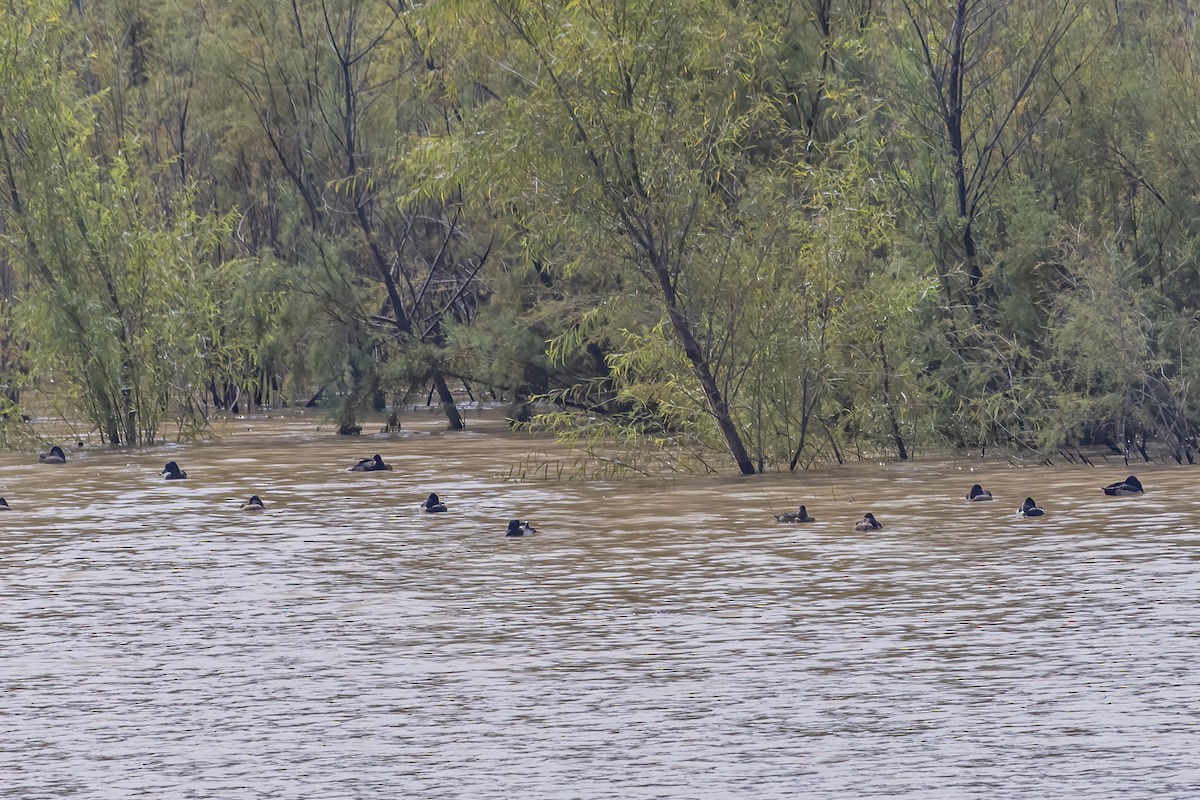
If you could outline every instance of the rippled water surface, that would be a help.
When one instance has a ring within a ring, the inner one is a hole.
[[[432,418],[399,435],[346,439],[315,431],[313,421],[246,421],[254,430],[211,442],[134,453],[84,449],[56,468],[25,454],[0,454],[0,492],[15,509],[0,516],[0,794],[6,798],[1061,798],[1194,798],[1200,795],[1200,471],[1172,466],[1138,466],[1145,497],[1105,498],[1098,488],[1129,473],[1119,460],[1093,467],[1022,468],[955,462],[847,467],[800,475],[562,484],[503,480],[534,442],[481,419],[465,434],[444,433]],[[356,475],[344,467],[378,451],[395,471]],[[818,523],[787,527],[770,517],[805,502]],[[529,518],[541,533],[528,539],[503,538],[507,518]],[[1013,512],[1028,493],[1048,510],[1044,519],[1019,519]],[[417,506],[430,490],[440,493],[451,513],[423,516]],[[170,458],[190,472],[188,482],[164,483],[156,472]],[[881,533],[854,533],[852,522],[869,509],[886,525]],[[993,490],[996,502],[968,504],[961,498],[975,481]],[[245,517],[236,506],[255,492],[269,512]]]

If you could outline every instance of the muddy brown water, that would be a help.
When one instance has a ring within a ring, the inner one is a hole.
[[[15,509],[0,515],[0,791],[4,798],[1062,798],[1196,798],[1200,787],[1200,469],[1139,465],[1145,497],[1108,498],[1098,488],[1129,473],[1119,461],[1093,467],[1017,468],[960,461],[858,465],[804,474],[580,483],[519,483],[502,479],[529,451],[547,447],[483,418],[458,435],[423,417],[399,435],[346,439],[316,431],[312,419],[245,420],[246,432],[203,443],[132,452],[85,449],[57,468],[24,454],[0,454],[0,492]],[[345,467],[379,451],[395,471],[355,475]],[[502,537],[507,518],[530,518],[540,535],[519,541]],[[817,523],[786,527],[770,517],[804,502]],[[1020,519],[1013,512],[1028,493],[1048,510],[1044,519]],[[156,473],[171,458],[191,473],[188,482],[164,483]],[[431,490],[440,493],[451,513],[423,516],[417,506]],[[881,533],[854,533],[852,522],[869,509],[886,525]],[[961,498],[975,481],[994,491],[993,503],[967,503]],[[254,492],[269,512],[245,517],[236,505]]]

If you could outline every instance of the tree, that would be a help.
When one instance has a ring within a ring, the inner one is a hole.
[[[28,285],[16,315],[31,367],[66,383],[104,439],[114,444],[144,444],[155,440],[163,414],[172,413],[195,419],[194,397],[203,390],[206,367],[214,356],[246,343],[226,322],[230,289],[241,264],[220,259],[218,247],[230,228],[230,218],[196,214],[193,189],[162,194],[142,160],[119,152],[104,166],[95,154],[94,99],[86,99],[60,63],[46,56],[67,50],[72,32],[48,5],[24,3],[0,42],[10,79],[0,101],[0,181],[4,187],[2,211],[13,227],[5,243]]]
[[[749,131],[779,121],[774,107],[756,93],[746,69],[757,28],[719,2],[521,3],[500,0],[480,6],[455,8],[475,23],[475,33],[496,48],[492,52],[516,78],[511,97],[483,105],[474,121],[490,134],[483,149],[507,155],[502,164],[486,167],[486,153],[476,150],[484,180],[504,193],[503,202],[521,209],[522,216],[555,231],[576,253],[572,268],[601,261],[626,269],[627,291],[650,293],[672,340],[691,371],[701,402],[742,474],[756,471],[723,384],[721,357],[727,346],[730,314],[736,315],[742,275],[729,261],[730,247],[741,235],[738,201],[752,157]],[[475,84],[488,86],[492,76],[475,75]],[[513,44],[520,48],[511,58],[501,55]]]
[[[1008,0],[900,0],[904,23],[896,26],[897,90],[892,91],[898,113],[911,124],[916,148],[937,144],[929,162],[915,152],[904,176],[915,212],[922,217],[930,250],[937,263],[945,297],[950,309],[965,300],[973,307],[979,306],[982,271],[976,224],[996,186],[1019,153],[1029,145],[1045,117],[1059,97],[1058,89],[1038,92],[1038,83],[1047,80],[1058,88],[1078,70],[1078,63],[1044,74],[1054,63],[1055,50],[1085,8],[1073,0],[1024,5]],[[950,218],[946,220],[942,178],[943,169],[948,176]],[[954,280],[958,274],[967,276],[965,288]]]
[[[419,359],[404,357],[412,378],[430,380],[453,430],[464,426],[437,353],[445,341],[445,318],[463,319],[464,298],[477,291],[476,279],[487,258],[488,244],[472,247],[465,238],[454,202],[428,202],[422,207],[404,206],[394,183],[380,179],[379,169],[393,157],[408,128],[419,131],[437,122],[424,115],[434,113],[405,79],[427,67],[404,21],[403,6],[322,0],[313,6],[292,6],[287,14],[278,15],[274,4],[250,3],[232,14],[231,27],[240,31],[240,39],[231,43],[227,56],[228,74],[247,100],[280,166],[304,204],[311,232],[327,264],[343,253],[352,261],[351,279],[376,281],[382,290],[382,307],[362,316],[371,327],[388,326],[396,346]]]

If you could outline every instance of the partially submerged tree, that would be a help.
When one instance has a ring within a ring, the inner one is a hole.
[[[19,331],[30,344],[26,356],[31,368],[64,384],[105,440],[115,444],[153,443],[164,416],[199,420],[195,399],[204,391],[206,371],[226,351],[249,346],[239,329],[229,323],[233,287],[241,283],[241,263],[223,261],[218,249],[232,222],[231,218],[195,213],[192,189],[162,194],[144,162],[121,151],[102,164],[94,151],[94,102],[83,97],[60,64],[45,56],[61,51],[72,39],[50,4],[29,3],[16,18],[4,18],[26,35],[0,37],[0,46],[7,47],[2,62],[13,71],[0,98],[0,207],[13,224],[5,240],[8,256],[27,279],[17,317]]]
[[[419,90],[419,74],[429,68],[403,17],[409,10],[397,5],[325,0],[311,5],[294,5],[281,15],[274,3],[250,2],[228,14],[229,31],[237,32],[225,55],[229,79],[240,89],[304,210],[311,237],[319,242],[319,261],[337,271],[331,278],[378,285],[379,307],[358,315],[365,331],[391,339],[410,382],[431,382],[452,430],[464,427],[437,348],[445,343],[446,320],[464,321],[488,252],[488,242],[471,243],[462,228],[455,197],[443,197],[418,205],[404,204],[394,182],[380,179],[379,168],[395,157],[404,132],[445,123],[444,111],[427,106]],[[351,310],[342,305],[330,311],[338,317]],[[355,386],[350,396],[357,396],[364,387]]]
[[[757,96],[745,69],[757,29],[719,3],[689,2],[557,3],[530,4],[501,0],[457,9],[471,18],[480,40],[498,48],[490,51],[516,79],[512,96],[485,106],[478,121],[490,135],[483,149],[506,154],[489,170],[479,149],[475,162],[504,202],[516,205],[537,230],[553,229],[562,242],[576,251],[567,270],[603,266],[626,291],[652,298],[664,325],[660,329],[679,350],[695,384],[695,409],[708,415],[741,473],[755,472],[723,375],[731,322],[744,291],[744,271],[730,262],[731,248],[742,235],[738,202],[751,161],[750,131],[779,118],[769,101]]]

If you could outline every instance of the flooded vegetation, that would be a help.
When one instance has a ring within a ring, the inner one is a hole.
[[[1,794],[6,798],[753,798],[1188,798],[1200,787],[1198,505],[1193,472],[1200,419],[1200,182],[1195,171],[1200,54],[1191,4],[900,0],[357,3],[320,0],[114,1],[13,0],[0,15],[0,701]]]
[[[588,448],[623,442],[652,462],[687,450],[689,465],[750,475],[873,458],[919,459],[946,448],[1059,461],[1096,448],[1124,457],[1193,464],[1200,427],[1200,176],[1185,168],[1200,147],[1200,123],[1184,98],[1200,96],[1195,12],[1187,2],[852,0],[622,0],[618,7],[502,0],[384,3],[295,0],[280,14],[277,0],[112,0],[106,3],[12,0],[0,23],[0,447],[21,449],[44,404],[108,443],[142,447],[204,435],[214,414],[319,405],[345,434],[362,433],[366,417],[435,402],[452,429],[475,402],[505,402],[513,419]]]
[[[1189,798],[1195,796],[1200,622],[1200,503],[1186,467],[1138,467],[1145,495],[1106,497],[1103,487],[1128,475],[1123,463],[1048,469],[951,460],[834,467],[805,474],[558,483],[507,481],[513,462],[554,445],[508,430],[501,419],[470,419],[467,432],[445,433],[443,419],[416,419],[400,434],[339,438],[297,418],[239,420],[239,432],[214,441],[136,451],[67,447],[67,464],[38,464],[36,453],[0,454],[0,491],[13,508],[0,514],[0,712],[6,798],[144,796],[702,798],[990,797]],[[394,469],[358,474],[347,469],[377,452]],[[802,504],[816,521],[783,525],[772,518]],[[505,538],[508,520],[520,517],[539,531],[531,537]],[[1027,494],[1047,511],[1040,519],[1017,516]],[[878,517],[882,531],[854,532],[865,511]],[[965,500],[975,482],[994,493],[992,503]],[[449,510],[431,515],[420,509],[432,491]],[[187,480],[163,480],[168,459],[188,472]],[[264,513],[241,513],[251,494],[263,498]]]

